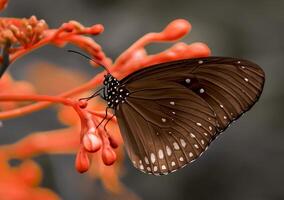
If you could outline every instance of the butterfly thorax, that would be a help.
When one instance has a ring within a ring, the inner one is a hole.
[[[115,109],[119,105],[117,104],[124,103],[126,99],[126,98],[129,94],[129,92],[125,87],[125,86],[120,84],[119,80],[116,79],[116,78],[109,74],[108,73],[105,77],[104,82],[104,92],[103,99],[105,99],[107,101],[108,107]]]

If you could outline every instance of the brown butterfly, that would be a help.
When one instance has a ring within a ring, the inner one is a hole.
[[[247,60],[223,57],[207,57],[202,58],[182,60],[154,65],[130,74],[122,80],[118,80],[109,73],[105,76],[102,98],[107,101],[108,107],[114,110],[125,144],[127,152],[134,166],[141,171],[149,174],[164,175],[175,171],[194,161],[206,150],[211,142],[235,120],[252,107],[259,98],[263,89],[265,78],[264,71],[257,65]],[[95,93],[92,97],[99,94]]]

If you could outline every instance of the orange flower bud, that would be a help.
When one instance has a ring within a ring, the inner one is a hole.
[[[173,21],[161,32],[163,33],[166,40],[175,40],[179,39],[188,33],[191,29],[191,24],[187,21],[183,19],[178,19]]]
[[[103,147],[102,154],[102,159],[105,165],[109,166],[113,164],[116,160],[117,156],[113,149],[112,149],[109,147],[105,147],[104,149]]]
[[[77,154],[76,157],[75,166],[78,172],[83,173],[87,171],[88,171],[89,167],[90,167],[90,163],[87,153],[84,149],[81,148]]]
[[[110,145],[111,147],[115,149],[116,148],[119,146],[117,141],[115,140],[116,139],[110,136],[108,139],[109,139]]]
[[[87,107],[88,106],[88,102],[85,100],[80,100],[79,103],[80,108],[83,109]]]

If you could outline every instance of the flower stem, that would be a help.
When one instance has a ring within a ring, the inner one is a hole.
[[[56,103],[63,103],[64,105],[73,106],[77,103],[76,102],[69,99],[55,96],[39,95],[11,95],[3,94],[5,95],[0,95],[0,101],[44,101]]]
[[[0,112],[0,120],[5,119],[9,119],[25,115],[33,112],[38,111],[47,107],[56,102],[57,101],[48,101],[46,102],[41,102],[35,103],[31,105],[25,106],[11,110],[7,111]],[[60,94],[53,98],[61,98],[66,99],[66,97],[70,97],[75,96],[81,93],[85,92],[94,88],[102,81],[104,73],[101,73],[86,83],[80,86],[73,89]],[[0,95],[0,99],[2,95]]]

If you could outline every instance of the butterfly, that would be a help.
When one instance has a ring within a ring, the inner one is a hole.
[[[108,108],[113,110],[118,122],[128,155],[132,162],[134,167],[145,173],[156,175],[165,175],[179,169],[196,160],[208,148],[209,144],[235,120],[252,107],[259,98],[263,89],[265,78],[264,71],[256,64],[246,60],[226,57],[202,57],[204,58],[189,59],[163,63],[151,66],[137,71],[119,81],[109,73],[105,76],[102,97],[107,103]]]

